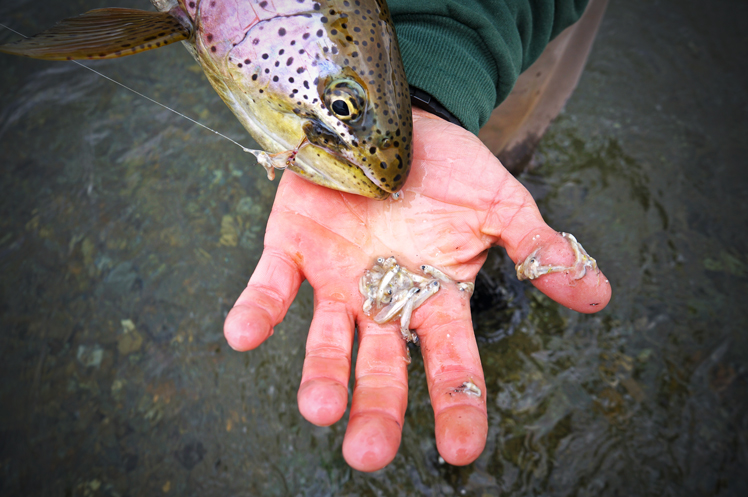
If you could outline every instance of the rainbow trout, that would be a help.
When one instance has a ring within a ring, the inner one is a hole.
[[[121,57],[182,41],[203,69],[213,87],[265,152],[253,151],[272,179],[274,168],[286,168],[319,185],[382,200],[403,186],[411,164],[412,119],[409,92],[391,19],[384,0],[151,0],[159,12],[112,8],[94,10],[77,17],[64,20],[51,29],[27,39],[1,46],[2,52],[50,60],[94,59]]]

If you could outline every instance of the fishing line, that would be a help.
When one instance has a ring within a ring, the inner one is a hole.
[[[237,145],[245,152],[251,153],[257,156],[258,151],[250,150],[229,137],[181,113],[145,95],[99,72],[94,69],[75,60],[69,60],[73,63],[94,73],[147,100],[160,106],[165,109],[178,115],[205,129],[210,131],[219,136]],[[28,37],[17,31],[1,23],[0,26],[24,38],[28,39]]]

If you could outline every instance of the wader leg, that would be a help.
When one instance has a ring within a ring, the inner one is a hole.
[[[479,137],[510,172],[517,174],[528,164],[537,145],[550,123],[562,109],[578,82],[606,7],[608,0],[590,0],[586,11],[579,20],[556,37],[531,66],[520,75],[514,88],[505,101],[494,110],[489,120],[479,133]]]

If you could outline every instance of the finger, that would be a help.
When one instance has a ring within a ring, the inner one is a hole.
[[[251,350],[257,347],[273,333],[273,327],[282,321],[299,288],[303,279],[297,265],[284,253],[266,247],[245,289],[225,319],[224,334],[230,346],[239,351]]]
[[[453,465],[465,465],[474,461],[481,453],[485,446],[488,428],[485,383],[480,358],[471,320],[469,299],[464,293],[445,287],[415,312],[411,324],[416,328],[420,343],[431,401],[434,411],[437,448],[444,460]],[[475,386],[480,392],[468,387],[468,382]]]
[[[298,397],[298,403],[301,414],[310,422],[319,426],[328,426],[338,421],[345,414],[348,398],[348,381],[350,377],[351,358],[354,329],[353,317],[347,312],[346,303],[332,300],[315,301],[314,314],[306,344],[306,354]],[[315,289],[315,300],[318,293],[326,292],[326,289]]]
[[[566,268],[562,271],[544,275],[532,280],[532,284],[545,294],[561,304],[581,313],[593,313],[603,309],[609,303],[612,293],[609,281],[597,267],[582,269],[578,263],[574,245],[578,243],[545,225],[525,237],[516,251],[518,256],[515,261],[525,261],[529,255],[537,259],[540,266],[552,266]]]
[[[512,178],[502,192],[502,201],[490,209],[481,232],[497,237],[496,244],[504,247],[515,264],[525,261],[532,254],[536,255],[541,266],[551,266],[570,269],[543,275],[531,280],[532,284],[545,294],[560,304],[582,313],[592,313],[602,310],[611,299],[611,288],[608,280],[598,268],[590,268],[585,271],[579,271],[577,262],[578,254],[569,238],[554,230],[545,223],[533,199],[524,187]]]
[[[359,348],[355,374],[356,378],[349,421],[343,445],[343,456],[350,466],[361,471],[375,471],[384,467],[394,459],[400,444],[405,411],[407,406],[407,354],[405,344],[396,325],[379,326],[366,317],[359,325]]]

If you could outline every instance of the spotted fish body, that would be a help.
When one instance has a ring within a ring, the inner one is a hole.
[[[335,189],[381,199],[400,189],[407,178],[412,156],[412,120],[409,92],[391,19],[384,0],[150,0],[161,13],[114,9],[101,9],[68,20],[30,40],[0,47],[1,51],[40,58],[57,59],[118,57],[161,46],[181,39],[201,65],[211,84],[258,143],[274,156],[273,165],[288,168],[315,183]],[[140,20],[134,20],[132,12],[142,14]]]

